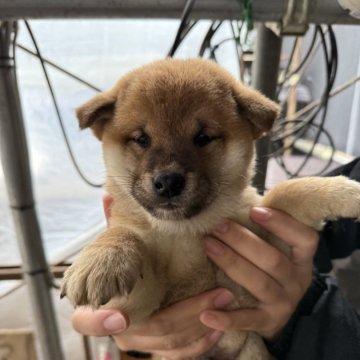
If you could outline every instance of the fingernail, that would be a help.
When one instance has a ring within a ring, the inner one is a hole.
[[[222,234],[227,232],[229,229],[229,221],[228,223],[227,221],[223,223],[216,226],[214,229],[215,232],[220,233]]]
[[[206,239],[206,249],[207,253],[218,256],[223,254],[225,251],[225,246],[219,241],[213,238],[210,237]]]
[[[264,220],[264,221],[269,219],[271,215],[271,213],[269,209],[261,207],[254,207],[252,210],[252,215],[255,215],[256,219],[259,220]]]
[[[117,333],[125,330],[126,326],[126,322],[124,318],[121,314],[115,313],[106,318],[103,322],[103,326],[104,328],[112,333]]]
[[[229,304],[234,300],[234,296],[230,291],[226,290],[224,290],[214,299],[213,303],[216,308],[222,308]]]

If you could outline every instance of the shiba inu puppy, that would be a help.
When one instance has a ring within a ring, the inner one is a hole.
[[[219,286],[229,288],[235,295],[235,300],[228,309],[255,306],[256,300],[247,291],[234,282],[207,259],[204,249],[204,236],[225,219],[231,219],[250,229],[291,257],[291,249],[253,223],[248,216],[252,206],[264,206],[285,211],[306,225],[320,229],[324,220],[340,217],[360,218],[360,184],[342,177],[326,178],[306,178],[286,181],[261,197],[250,184],[254,171],[254,141],[270,130],[278,112],[278,106],[256,91],[243,86],[224,70],[213,62],[198,59],[182,60],[167,59],[143,66],[127,74],[110,90],[99,94],[77,110],[80,128],[91,128],[98,139],[102,141],[107,174],[106,189],[113,198],[109,228],[83,250],[65,274],[62,287],[62,295],[67,296],[74,305],[90,305],[95,308],[102,306],[118,308],[127,313],[131,322],[139,322],[157,310],[199,293]],[[205,359],[231,360],[270,359],[269,355],[261,338],[256,333],[228,331],[210,352],[200,358]]]

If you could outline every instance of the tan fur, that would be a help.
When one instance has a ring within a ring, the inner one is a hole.
[[[278,110],[278,106],[254,90],[247,89],[214,63],[202,60],[172,60],[168,59],[144,66],[126,75],[109,91],[99,95],[78,109],[77,113],[81,128],[90,126],[98,138],[102,140],[107,174],[106,190],[114,197],[109,229],[84,249],[65,275],[62,288],[74,305],[89,304],[96,308],[102,305],[119,308],[128,314],[131,322],[140,321],[159,309],[206,290],[221,286],[229,287],[236,296],[236,301],[228,308],[253,307],[256,300],[241,287],[234,283],[210,262],[205,255],[203,238],[217,224],[227,218],[234,220],[255,232],[288,254],[290,249],[250,221],[249,214],[251,207],[261,205],[282,210],[318,230],[324,220],[342,216],[360,218],[360,185],[342,177],[326,178],[307,178],[285,182],[274,189],[263,198],[249,185],[253,174],[254,154],[254,140],[270,129]],[[270,358],[261,339],[254,333],[231,331],[206,355],[216,359],[261,360]],[[152,190],[152,179],[160,170],[181,173],[186,180],[186,186],[182,194],[170,202],[176,209],[167,211]],[[202,147],[194,146],[194,137],[200,130],[217,139]],[[134,140],[145,133],[150,136],[151,142],[145,149]]]

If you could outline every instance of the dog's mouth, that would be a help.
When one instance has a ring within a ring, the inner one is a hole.
[[[143,197],[141,199],[137,198],[137,200],[140,204],[143,207],[154,217],[159,219],[170,220],[180,220],[189,217],[187,207],[183,205],[177,201],[171,201],[173,200],[159,202],[148,200]]]
[[[175,210],[179,209],[179,204],[173,203],[172,201],[168,201],[166,202],[158,203],[157,208],[164,210],[172,211]]]
[[[135,192],[133,195],[137,202],[152,216],[158,219],[167,220],[178,220],[187,219],[192,217],[196,215],[202,211],[206,205],[203,201],[193,199],[192,201],[186,201],[183,199],[171,199],[159,201],[150,196],[151,197],[146,196],[143,192],[139,197],[139,194]]]

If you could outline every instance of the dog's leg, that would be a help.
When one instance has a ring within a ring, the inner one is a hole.
[[[316,229],[321,229],[324,220],[334,220],[341,217],[353,218],[360,219],[360,184],[345,177],[341,176],[324,178],[318,177],[310,177],[285,181],[267,193],[263,199],[262,206],[281,210],[289,214],[301,222]]]
[[[84,248],[72,265],[65,273],[62,285],[61,296],[67,296],[74,305],[89,305],[96,308],[106,303],[115,296],[127,296],[133,289],[138,280],[143,277],[145,271],[151,271],[152,267],[149,263],[151,260],[147,254],[147,249],[144,243],[137,235],[126,229],[118,227],[108,229],[94,241]]]

